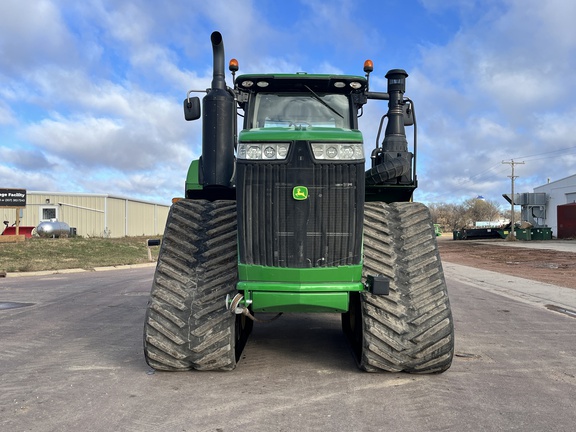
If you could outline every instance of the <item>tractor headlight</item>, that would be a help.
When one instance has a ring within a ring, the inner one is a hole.
[[[282,160],[286,159],[290,145],[289,143],[242,143],[238,145],[237,155],[238,159],[259,160]]]
[[[364,160],[364,149],[362,143],[312,143],[312,149],[315,159],[320,160]]]

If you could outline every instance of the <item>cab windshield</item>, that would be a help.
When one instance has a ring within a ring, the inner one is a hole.
[[[257,93],[255,99],[252,123],[247,126],[251,128],[287,127],[298,126],[340,128],[350,128],[350,108],[348,96],[340,94],[326,94],[309,92],[311,93]]]

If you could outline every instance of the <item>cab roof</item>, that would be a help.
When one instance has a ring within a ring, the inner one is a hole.
[[[306,92],[310,89],[315,92],[324,93],[338,93],[347,94],[357,92],[362,92],[366,90],[367,82],[366,78],[361,76],[296,73],[297,74],[251,74],[241,75],[236,78],[235,85],[240,91],[259,92]]]

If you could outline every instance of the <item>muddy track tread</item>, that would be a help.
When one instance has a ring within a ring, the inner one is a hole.
[[[236,294],[237,270],[236,202],[181,200],[173,205],[169,215],[146,315],[144,334],[144,348],[146,360],[151,367],[161,370],[230,370],[236,366],[234,339],[234,317],[226,309],[224,300],[227,294]]]
[[[364,255],[364,275],[384,274],[391,278],[389,296],[375,296],[367,292],[362,293],[363,345],[360,367],[368,371],[384,370],[393,372],[432,373],[442,372],[450,367],[454,348],[453,322],[441,263],[429,211],[424,205],[416,203],[366,203]]]

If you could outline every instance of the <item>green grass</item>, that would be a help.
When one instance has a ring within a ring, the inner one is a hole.
[[[76,238],[31,238],[23,242],[13,243],[0,243],[0,272],[22,272],[56,270],[79,268],[88,270],[98,267],[149,263],[146,242],[147,238],[159,238],[157,237],[131,237],[106,239],[102,238]],[[153,260],[157,260],[159,246],[151,247]]]

